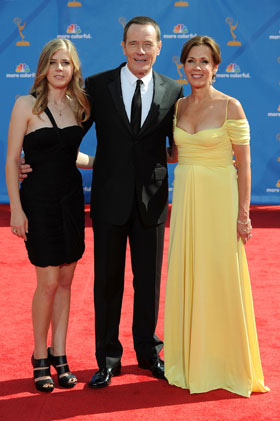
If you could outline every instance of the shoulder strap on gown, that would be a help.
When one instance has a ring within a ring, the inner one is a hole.
[[[45,112],[49,118],[51,122],[55,129],[56,127],[57,129],[57,125],[53,117],[53,116],[50,111],[48,107],[46,107]]]
[[[177,114],[179,103],[183,98],[179,98],[176,103],[175,106],[175,113],[174,113],[176,118],[177,118]]]
[[[50,111],[48,107],[46,107],[45,112],[50,120],[52,124],[55,127],[53,128],[57,128],[57,125],[53,117],[53,116]],[[34,98],[38,97],[36,95],[36,92],[32,92],[31,94]]]
[[[230,98],[229,96],[227,99],[226,105],[225,118],[225,122],[227,120],[228,112],[228,105]]]

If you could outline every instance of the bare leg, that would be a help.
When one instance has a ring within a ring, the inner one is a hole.
[[[51,354],[54,356],[62,356],[66,355],[66,337],[67,333],[69,316],[71,293],[71,287],[75,269],[76,267],[76,262],[71,264],[61,266],[60,271],[58,286],[54,300],[52,316],[52,335]],[[75,376],[69,378],[68,383],[72,383],[76,384],[77,380]],[[59,377],[68,376],[69,372],[60,375]],[[61,365],[61,366],[66,365],[66,363]]]
[[[47,337],[51,319],[54,299],[58,287],[59,271],[59,267],[54,267],[50,266],[46,268],[36,267],[37,279],[37,287],[33,296],[32,309],[32,315],[34,334],[35,345],[34,348],[34,357],[37,359],[47,357]]]
[[[53,355],[58,356],[66,354],[66,338],[68,325],[70,305],[71,293],[71,288],[74,271],[76,266],[76,262],[71,264],[61,266],[59,276],[58,287],[55,296],[53,305],[52,320],[52,342],[51,346]]]
[[[59,271],[59,267],[50,266],[45,268],[36,267],[37,281],[37,287],[33,296],[32,309],[32,314],[34,337],[34,358],[37,359],[47,358],[47,337],[51,319],[54,299],[58,287]],[[37,381],[45,379],[47,377],[37,378]]]

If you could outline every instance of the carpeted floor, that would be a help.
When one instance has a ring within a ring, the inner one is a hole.
[[[123,365],[122,376],[113,378],[111,387],[100,390],[87,389],[87,382],[97,367],[94,356],[94,318],[92,294],[93,280],[93,242],[88,207],[86,207],[86,252],[77,267],[73,288],[67,352],[70,366],[80,380],[77,386],[69,391],[57,387],[51,395],[38,394],[33,384],[30,360],[33,348],[33,341],[31,319],[31,302],[35,284],[35,272],[28,260],[23,242],[10,233],[9,222],[9,210],[7,205],[0,205],[0,260],[1,282],[0,307],[0,419],[7,421],[13,420],[30,421],[65,420],[182,420],[201,420],[268,421],[280,419],[280,268],[279,260],[280,238],[280,206],[253,206],[251,212],[254,234],[246,248],[251,278],[260,348],[266,384],[272,389],[268,394],[253,394],[249,400],[222,390],[218,390],[204,394],[191,395],[186,391],[169,385],[164,381],[154,379],[148,372],[137,367],[131,335],[133,293],[132,286],[132,277],[128,251],[125,291],[120,332],[120,338],[124,346]],[[166,232],[160,311],[157,334],[163,338],[164,297],[167,263],[167,249],[169,229],[167,223]],[[57,385],[56,374],[54,380]]]

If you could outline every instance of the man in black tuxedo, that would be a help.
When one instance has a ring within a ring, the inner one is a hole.
[[[166,151],[166,136],[172,142],[172,125],[175,100],[183,95],[181,86],[171,79],[152,70],[153,65],[161,50],[160,31],[158,24],[152,19],[147,17],[137,17],[130,20],[125,27],[122,46],[128,62],[115,69],[86,78],[86,89],[91,99],[92,108],[91,121],[95,122],[97,138],[97,148],[94,163],[92,186],[91,207],[94,235],[94,272],[95,277],[94,286],[96,356],[99,368],[90,381],[88,386],[95,388],[107,386],[113,377],[121,373],[122,346],[119,340],[119,326],[123,293],[125,261],[127,238],[130,244],[134,292],[133,332],[134,345],[139,367],[150,370],[155,377],[164,379],[164,365],[158,354],[164,343],[155,336],[158,313],[164,234],[164,228],[168,207],[168,186],[167,159],[172,162],[172,156]]]

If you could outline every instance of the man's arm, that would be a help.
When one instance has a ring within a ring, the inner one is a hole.
[[[81,169],[92,169],[94,164],[95,157],[86,154],[81,152],[78,152],[76,162],[76,166]],[[32,167],[31,169],[30,165],[25,163],[25,158],[23,155],[20,159],[19,166],[19,181],[22,182],[28,177],[28,173],[32,172]]]
[[[90,104],[90,115],[88,120],[82,123],[84,131],[84,134],[86,134],[93,124],[95,120],[94,118],[94,114],[93,109],[94,109],[93,104],[93,97],[94,93],[92,92],[93,90],[92,84],[90,84],[89,79],[90,78],[86,78],[85,83],[85,87],[84,87],[88,100]]]
[[[167,158],[167,162],[170,163],[176,163],[178,160],[178,153],[177,148],[174,141],[173,135],[174,129],[173,124],[174,118],[172,120],[172,124],[170,128],[170,132],[168,136],[169,140],[169,148],[168,146],[166,150]],[[178,98],[175,104],[174,105],[174,111],[178,100],[184,96],[183,92],[183,88],[182,86],[179,92]],[[173,115],[174,117],[174,112],[173,111]]]

